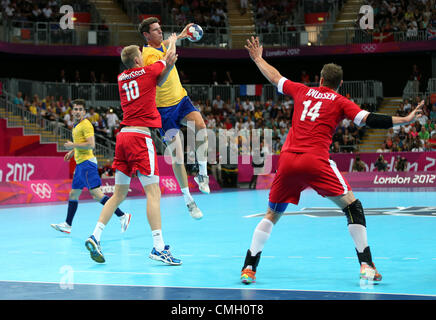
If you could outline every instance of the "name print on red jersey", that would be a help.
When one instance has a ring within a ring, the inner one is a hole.
[[[326,99],[334,101],[336,98],[338,96],[332,93],[326,92],[323,93],[318,91],[314,89],[309,89],[309,90],[306,95],[312,97],[316,99]]]

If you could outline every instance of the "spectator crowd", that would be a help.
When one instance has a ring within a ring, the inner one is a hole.
[[[227,27],[227,12],[226,1],[218,0],[171,0],[168,4],[171,16],[171,24],[180,26],[184,26],[193,21],[203,27],[204,32],[208,32],[208,27]]]
[[[426,97],[422,116],[415,122],[407,125],[399,126],[389,129],[385,140],[381,147],[376,152],[391,152],[410,151],[414,152],[423,151],[435,151],[436,133],[435,127],[436,121],[436,100],[432,103],[430,97]],[[399,108],[396,112],[396,116],[405,116],[412,111],[423,98],[417,96],[410,100],[405,98],[400,104]]]
[[[413,38],[418,36],[418,32],[421,31],[436,32],[436,15],[435,0],[368,0],[364,2],[373,8],[374,14],[374,32],[390,32],[401,31],[406,33],[407,38]]]
[[[60,0],[1,0],[0,4],[2,12],[2,18],[22,22],[59,22],[61,17],[65,14],[60,13],[60,7],[65,4],[71,5],[76,12],[89,12],[89,4],[87,0],[64,1]]]

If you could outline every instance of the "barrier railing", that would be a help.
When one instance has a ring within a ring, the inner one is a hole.
[[[138,24],[105,23],[74,23],[74,29],[62,29],[58,22],[36,22],[13,20],[3,20],[1,27],[4,31],[0,33],[0,40],[5,42],[54,45],[81,45],[116,46],[125,45],[122,39],[128,39],[133,43],[140,43],[144,42],[137,29]],[[225,47],[229,47],[229,29],[224,27],[204,27],[204,34],[202,40],[197,43],[193,43],[187,40],[182,40],[177,44],[185,47],[200,46]],[[161,25],[165,39],[173,32],[178,33],[182,31],[183,27],[172,25]]]
[[[436,78],[430,78],[428,81],[427,85],[427,89],[428,93],[433,94],[431,93],[436,93]]]
[[[3,97],[0,100],[0,107],[2,107],[8,112],[16,116],[18,116],[19,120],[12,119],[8,119],[8,124],[14,126],[24,125],[24,133],[39,134],[43,143],[57,143],[59,148],[59,142],[65,140],[72,140],[72,131],[64,126],[62,122],[58,121],[50,121],[46,119],[41,115],[35,115],[22,107],[15,105]],[[110,142],[109,147],[96,142],[94,151],[96,155],[100,155],[106,159],[111,159],[114,155],[114,147]],[[53,134],[51,135],[46,135],[47,130]],[[26,122],[28,124],[32,124],[32,126],[25,126]]]
[[[113,83],[102,84],[80,83],[81,84],[68,83],[42,82],[18,79],[9,79],[4,81],[4,86],[12,95],[16,95],[19,91],[31,98],[36,94],[40,97],[54,96],[58,99],[61,95],[63,100],[80,98],[86,100],[89,105],[97,107],[120,107],[118,85]],[[219,94],[224,102],[233,103],[237,97],[243,99],[258,100],[262,103],[270,99],[279,102],[283,100],[283,95],[278,93],[276,87],[270,84],[266,84],[262,86],[262,94],[259,96],[249,96],[241,95],[240,85],[206,85],[202,84],[194,85],[186,84],[184,86],[193,101],[204,101],[209,100],[211,103]],[[339,90],[340,94],[345,95],[349,94],[354,101],[359,104],[365,103],[370,104],[376,104],[378,98],[383,98],[383,87],[380,81],[372,80],[367,81],[344,81]],[[318,86],[320,83],[310,83],[309,86]]]
[[[144,42],[137,30],[137,23],[126,24],[110,23],[103,24],[99,23],[74,23],[74,29],[61,29],[58,22],[34,22],[4,19],[1,26],[0,41],[40,44],[99,45],[103,46],[107,45],[116,46],[121,45],[123,39],[128,39],[132,42]],[[329,44],[328,39],[332,33],[333,27],[338,25],[335,21],[336,13],[336,7],[332,6],[329,17],[326,23],[313,25],[296,24],[291,26],[278,26],[264,27],[256,26],[256,32],[264,46],[296,47],[309,45],[318,46]],[[346,24],[341,28],[339,24],[339,28],[334,29],[336,35],[334,44],[345,45],[359,43],[420,41],[429,40],[431,35],[426,31],[406,32],[400,31],[380,34],[364,31],[358,28],[350,27]],[[204,32],[203,39],[195,44],[187,40],[180,41],[179,45],[185,47],[201,47],[232,48],[229,27],[213,27],[203,26]],[[183,27],[175,25],[161,25],[165,39],[173,32],[179,33]]]

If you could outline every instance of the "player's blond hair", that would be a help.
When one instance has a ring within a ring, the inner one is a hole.
[[[343,72],[342,67],[338,65],[333,63],[329,63],[324,65],[321,71],[321,76],[324,80],[324,81],[323,85],[332,89],[336,90],[339,86],[343,78]]]
[[[124,47],[121,53],[121,59],[124,65],[128,68],[133,68],[135,65],[135,57],[140,57],[140,55],[139,46],[135,45],[132,45]]]

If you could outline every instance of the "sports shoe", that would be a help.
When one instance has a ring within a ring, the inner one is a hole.
[[[128,213],[126,213],[120,218],[121,228],[121,233],[124,233],[127,229],[130,223],[131,217],[132,215]]]
[[[51,228],[52,226],[55,230],[69,234],[71,233],[71,231],[72,227],[65,222],[57,224],[51,224]]]
[[[196,201],[193,201],[188,204],[187,203],[188,210],[192,218],[199,220],[200,219],[204,216],[203,215],[201,211],[197,206],[195,202]]]
[[[181,265],[182,261],[179,259],[174,258],[169,250],[169,245],[165,245],[164,250],[160,251],[158,251],[153,247],[152,251],[149,256],[151,259],[164,262],[165,263],[171,265]]]
[[[195,182],[198,184],[199,188],[199,190],[203,193],[208,194],[210,193],[209,182],[209,177],[206,175],[202,175],[198,174],[198,175],[194,177]]]
[[[92,234],[91,236],[86,240],[85,245],[89,252],[90,251],[91,258],[95,261],[99,263],[104,263],[105,261],[105,259],[102,253],[101,249],[100,244],[95,238]]]
[[[248,248],[246,255],[243,267],[242,266],[241,277],[241,282],[248,285],[249,284],[256,282],[255,279],[256,270],[260,260],[261,252],[259,252],[254,256],[252,255],[250,250]]]
[[[363,280],[378,282],[382,280],[382,276],[378,272],[373,263],[373,266],[371,266],[367,264],[363,263],[361,264],[360,275],[360,279]]]
[[[256,282],[255,280],[256,278],[255,276],[256,272],[248,268],[246,268],[241,271],[241,282],[248,285],[249,284]]]

